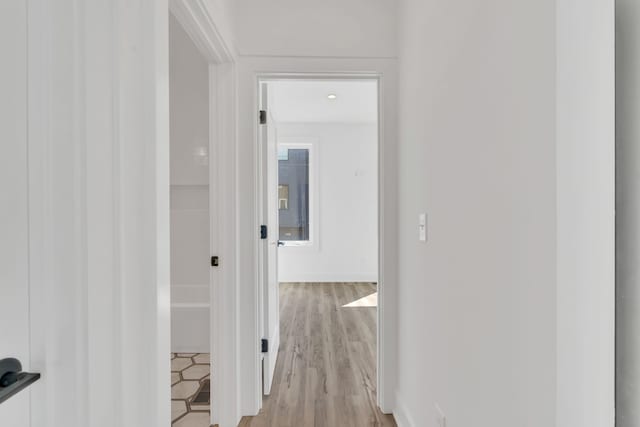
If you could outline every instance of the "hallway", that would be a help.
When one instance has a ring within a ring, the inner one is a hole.
[[[281,343],[271,395],[265,398],[262,411],[257,417],[244,417],[239,427],[350,426],[397,426],[392,416],[382,414],[376,405],[376,314],[375,301],[376,285],[368,283],[297,284],[287,283],[280,285],[281,317]]]
[[[361,427],[640,427],[640,196],[640,1],[624,0],[322,0],[156,0],[152,1],[0,0],[0,26],[3,73],[0,82],[0,358],[0,427]]]

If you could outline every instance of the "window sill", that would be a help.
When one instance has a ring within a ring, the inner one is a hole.
[[[282,241],[284,244],[280,247],[309,247],[313,246],[313,242],[309,241]]]

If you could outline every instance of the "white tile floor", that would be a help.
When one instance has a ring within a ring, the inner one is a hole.
[[[204,382],[210,378],[210,355],[207,353],[172,353],[171,358],[171,375],[172,391],[171,396],[172,422],[172,426],[177,427],[210,427],[210,404],[193,403],[193,400]]]

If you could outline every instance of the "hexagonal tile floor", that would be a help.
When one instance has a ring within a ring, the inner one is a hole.
[[[210,413],[209,387],[210,381],[210,358],[208,353],[171,353],[171,379],[172,389],[171,393],[172,425],[176,427],[209,427]]]

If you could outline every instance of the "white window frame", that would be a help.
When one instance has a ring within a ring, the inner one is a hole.
[[[319,218],[317,200],[318,202],[319,188],[317,176],[318,164],[318,151],[316,148],[317,139],[306,137],[278,137],[278,151],[282,148],[293,149],[309,149],[309,207],[308,211],[309,215],[309,240],[292,240],[282,241],[283,248],[292,247],[313,247],[317,246],[318,240],[316,219]]]

